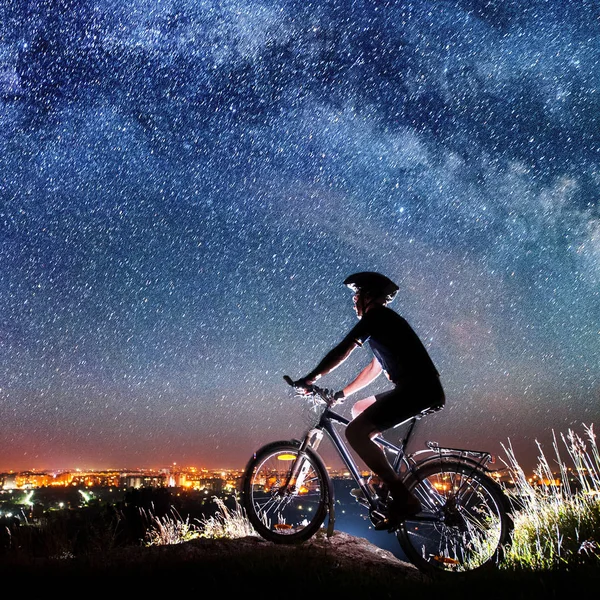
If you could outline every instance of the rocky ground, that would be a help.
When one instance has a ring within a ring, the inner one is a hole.
[[[71,595],[79,598],[82,591],[95,591],[144,594],[154,598],[165,594],[182,593],[236,597],[276,596],[286,600],[328,597],[332,594],[345,600],[398,598],[439,599],[480,597],[489,600],[508,600],[539,598],[564,598],[565,594],[587,594],[597,591],[600,580],[596,572],[544,575],[528,573],[520,575],[494,570],[485,573],[439,580],[429,578],[413,567],[364,539],[337,532],[333,536],[319,535],[301,545],[291,546],[277,545],[256,537],[233,539],[200,539],[177,545],[123,549],[84,560],[64,559],[38,563],[14,564],[3,562],[0,566],[0,575],[5,583],[12,580],[25,583],[22,589],[34,594],[60,588],[62,597]]]

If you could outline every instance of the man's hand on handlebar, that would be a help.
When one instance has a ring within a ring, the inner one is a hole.
[[[310,395],[312,392],[312,381],[310,384],[305,377],[292,382],[292,384],[296,391],[301,395]]]
[[[322,389],[327,398],[328,407],[332,407],[343,403],[345,397],[343,391],[339,391],[335,392],[329,389]]]
[[[329,389],[319,387],[308,381],[306,377],[294,381],[288,376],[284,376],[285,381],[294,388],[297,394],[301,396],[308,396],[315,395],[320,397],[330,407],[340,404],[344,401],[345,397],[343,390],[335,392]]]
[[[343,390],[341,390],[334,393],[333,392],[332,398],[333,396],[333,402],[330,406],[334,406],[338,404],[342,404],[344,402],[345,396]]]

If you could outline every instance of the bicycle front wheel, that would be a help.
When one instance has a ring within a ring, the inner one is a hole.
[[[276,543],[294,544],[307,540],[319,530],[327,514],[330,490],[328,473],[322,461],[314,451],[308,450],[301,455],[299,451],[300,442],[294,441],[274,442],[260,449],[249,462],[243,476],[243,504],[248,518],[254,528],[263,538]]]
[[[407,556],[420,570],[431,573],[449,573],[475,571],[498,562],[501,558],[503,550],[509,540],[512,529],[512,520],[508,512],[507,499],[498,483],[474,465],[457,461],[440,460],[429,463],[417,468],[406,483],[409,489],[420,499],[423,509],[419,516],[404,522],[397,533],[399,543]]]

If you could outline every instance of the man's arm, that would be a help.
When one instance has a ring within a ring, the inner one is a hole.
[[[382,368],[375,356],[372,361],[359,373],[357,377],[342,390],[344,397],[347,397],[362,389],[374,381],[382,372]]]
[[[353,335],[347,335],[337,346],[330,350],[315,368],[307,375],[303,379],[299,380],[308,385],[312,384],[321,377],[329,373],[338,367],[348,358],[355,348],[360,345],[356,340]]]

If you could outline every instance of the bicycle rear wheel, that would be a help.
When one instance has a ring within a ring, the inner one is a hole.
[[[247,516],[255,530],[264,538],[275,543],[293,544],[307,540],[319,530],[327,514],[330,490],[328,473],[319,456],[311,450],[299,457],[299,441],[281,441],[272,443],[260,449],[247,464],[242,483],[243,503]]]
[[[440,460],[429,463],[417,468],[406,483],[409,488],[421,501],[423,509],[419,517],[404,522],[397,533],[398,540],[407,557],[422,571],[432,573],[452,573],[474,571],[496,563],[501,559],[503,550],[509,541],[512,528],[512,520],[508,512],[507,500],[500,486],[489,476],[471,464],[455,461]]]

